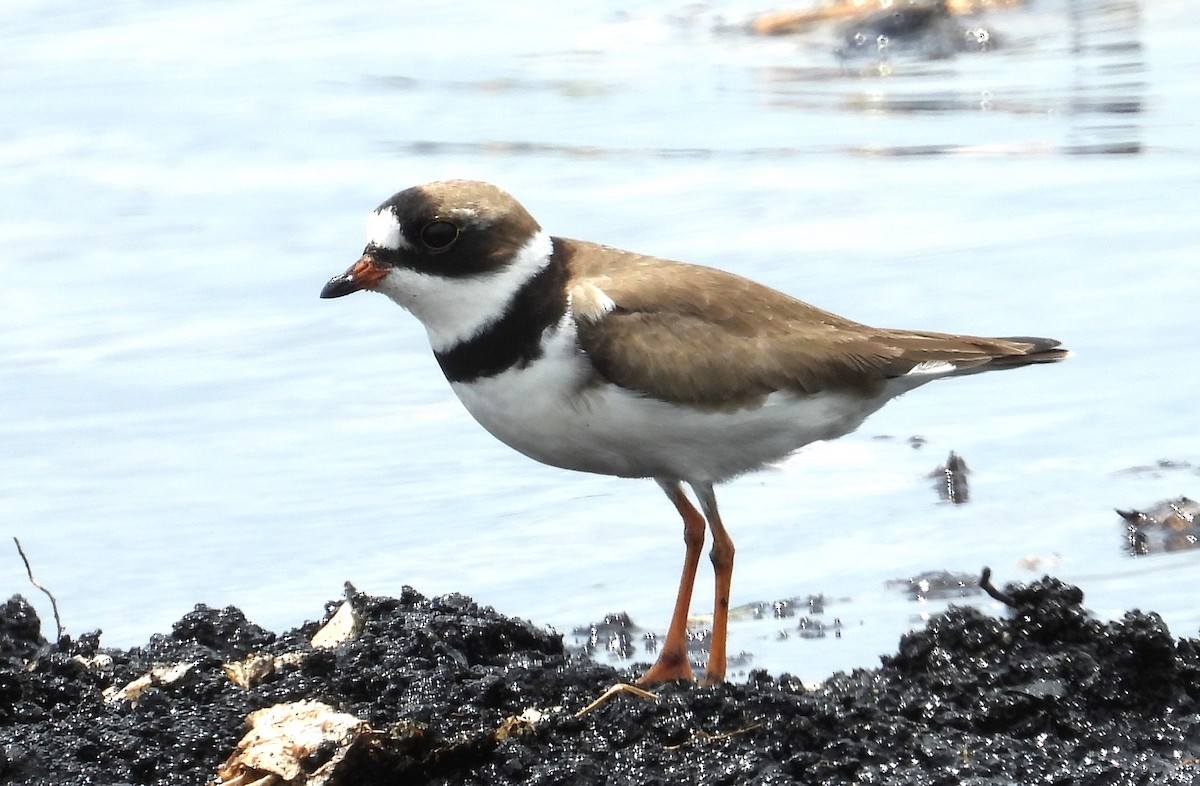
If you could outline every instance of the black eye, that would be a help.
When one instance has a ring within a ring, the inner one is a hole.
[[[442,220],[435,220],[425,225],[420,232],[420,240],[428,248],[435,251],[444,250],[454,243],[460,233],[460,227],[450,222]]]

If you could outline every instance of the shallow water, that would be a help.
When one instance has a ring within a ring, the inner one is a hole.
[[[730,647],[755,652],[754,664],[811,678],[876,660],[916,618],[945,604],[915,604],[883,582],[933,569],[975,571],[990,563],[1000,583],[1050,572],[1083,585],[1090,608],[1109,617],[1135,606],[1159,611],[1179,635],[1200,629],[1192,586],[1200,551],[1132,560],[1122,554],[1122,523],[1113,511],[1200,492],[1195,370],[1200,145],[1195,14],[1183,2],[1047,3],[988,16],[1002,47],[942,60],[839,61],[835,32],[823,27],[800,37],[756,38],[728,28],[757,8],[567,3],[518,10],[479,3],[447,10],[294,3],[58,6],[27,2],[0,10],[0,179],[3,288],[0,292],[0,520],[26,546],[38,578],[55,592],[71,632],[103,627],[108,644],[138,644],[198,603],[239,605],[260,624],[280,629],[316,615],[345,579],[372,593],[457,591],[563,631],[621,609],[647,627],[665,626],[682,553],[678,521],[653,483],[570,474],[535,464],[490,439],[452,399],[415,321],[381,297],[318,301],[321,284],[358,257],[366,213],[394,191],[430,179],[460,176],[494,181],[515,194],[550,232],[728,268],[864,322],[962,333],[1054,335],[1077,353],[1066,364],[934,384],[887,406],[855,434],[720,489],[721,508],[739,548],[734,604],[824,592],[844,627],[841,639],[776,641],[780,622],[737,622]],[[971,503],[941,504],[927,475],[953,448],[973,468]],[[0,567],[5,591],[34,595],[14,552]],[[708,577],[702,570],[694,611],[704,612]],[[1186,466],[1128,471],[1166,458]]]

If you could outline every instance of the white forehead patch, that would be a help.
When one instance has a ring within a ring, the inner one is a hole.
[[[367,243],[388,250],[410,249],[411,245],[403,235],[399,222],[391,209],[387,207],[383,207],[369,214],[367,221]]]

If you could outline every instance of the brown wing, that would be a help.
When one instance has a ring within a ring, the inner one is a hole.
[[[719,409],[750,406],[776,390],[808,395],[831,389],[872,395],[881,393],[887,381],[913,372],[914,385],[932,377],[1061,359],[1066,352],[1051,350],[1058,343],[1047,339],[997,339],[872,328],[821,310],[752,281],[720,270],[656,259],[572,241],[559,241],[578,284],[573,294],[581,346],[603,378],[621,386],[661,400]]]

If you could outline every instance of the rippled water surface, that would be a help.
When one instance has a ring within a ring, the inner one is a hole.
[[[677,519],[653,483],[572,474],[531,463],[488,437],[454,401],[414,320],[380,296],[318,301],[319,287],[359,255],[365,214],[395,190],[448,176],[492,180],[515,194],[550,232],[731,269],[863,322],[955,332],[1056,336],[1077,353],[1063,365],[936,383],[890,405],[851,437],[806,449],[778,469],[731,482],[718,493],[738,550],[734,604],[824,593],[843,635],[803,640],[791,620],[735,621],[731,649],[754,652],[753,664],[812,678],[873,661],[940,602],[915,603],[884,583],[934,569],[974,572],[990,563],[1000,583],[1051,573],[1080,584],[1098,615],[1153,608],[1182,636],[1200,628],[1194,586],[1200,551],[1129,559],[1114,508],[1146,507],[1163,498],[1200,494],[1196,380],[1200,161],[1200,24],[1188,3],[1076,1],[995,10],[964,24],[987,26],[994,48],[934,60],[896,46],[853,58],[832,25],[791,36],[755,37],[739,28],[758,6],[636,3],[353,5],[301,2],[60,5],[17,1],[0,9],[0,249],[0,523],[24,544],[39,580],[54,591],[72,633],[103,627],[107,644],[139,644],[200,602],[235,605],[276,630],[316,616],[346,579],[373,593],[465,591],[489,606],[565,630],[621,609],[649,628],[665,626],[683,551]],[[941,503],[927,475],[954,449],[973,469],[970,503]],[[5,592],[32,593],[15,550],[0,565]],[[694,611],[704,613],[709,575],[702,571]]]

